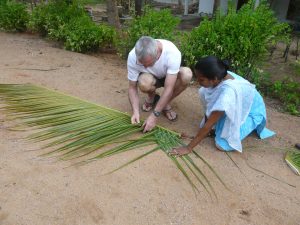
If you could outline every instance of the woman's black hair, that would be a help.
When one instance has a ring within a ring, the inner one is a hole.
[[[223,61],[218,58],[214,56],[209,56],[199,59],[195,66],[195,70],[196,70],[199,72],[205,77],[210,80],[212,80],[216,79],[221,80],[227,75],[227,70],[229,69],[229,65],[228,61]]]

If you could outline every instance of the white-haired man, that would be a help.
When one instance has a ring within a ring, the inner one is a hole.
[[[181,67],[181,54],[177,47],[170,41],[161,39],[154,39],[147,36],[142,36],[137,42],[135,46],[129,54],[127,62],[129,86],[129,90],[128,93],[133,112],[131,119],[132,124],[140,123],[140,115],[139,106],[138,87],[143,92],[147,94],[145,101],[142,106],[143,111],[153,111],[144,122],[144,132],[150,131],[155,127],[158,117],[162,114],[166,116],[171,121],[175,121],[177,118],[177,114],[171,109],[170,102],[184,90],[186,89],[192,77],[192,71],[187,67]],[[163,94],[159,97],[156,93],[156,88],[164,87]]]

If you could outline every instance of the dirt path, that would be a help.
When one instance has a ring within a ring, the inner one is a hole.
[[[233,192],[228,191],[209,173],[219,198],[218,202],[212,201],[204,190],[200,188],[201,193],[195,196],[190,186],[168,158],[161,151],[149,156],[111,175],[102,175],[126,162],[143,149],[99,161],[80,167],[68,167],[71,162],[59,162],[37,157],[40,151],[28,151],[39,149],[40,145],[26,142],[23,138],[27,133],[9,131],[1,120],[4,115],[0,115],[0,224],[7,225],[91,225],[95,224],[120,225],[172,224],[179,225],[237,225],[250,224],[265,225],[300,224],[300,178],[292,173],[283,160],[283,149],[291,146],[296,142],[300,142],[300,118],[289,116],[268,108],[268,127],[276,131],[277,137],[262,141],[252,136],[243,142],[244,154],[230,154],[242,171],[241,173],[225,154],[215,150],[212,139],[208,138],[195,149],[212,164]],[[130,111],[127,95],[126,63],[113,55],[105,55],[91,56],[70,52],[57,48],[52,44],[35,36],[0,33],[0,83],[32,83],[41,85],[126,112]],[[160,124],[175,130],[192,134],[196,132],[202,111],[195,87],[191,87],[175,100],[174,107],[179,115],[179,120],[173,124],[162,118]],[[273,179],[250,168],[247,163],[254,167],[291,185]]]

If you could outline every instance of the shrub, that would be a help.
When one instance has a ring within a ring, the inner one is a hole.
[[[26,30],[26,25],[29,19],[29,15],[27,11],[26,10],[26,5],[22,3],[18,3],[13,1],[7,1],[1,0],[0,3],[0,29],[2,29],[6,31],[17,31],[21,32]]]
[[[263,95],[279,100],[284,110],[293,115],[300,115],[300,84],[289,77],[286,77],[280,80],[272,81],[269,73],[263,71],[255,68],[252,72],[252,81]]]
[[[88,16],[80,2],[74,1],[70,3],[66,0],[56,0],[51,2],[48,4],[42,4],[34,9],[29,23],[32,30],[38,32],[42,35],[48,35],[50,38],[64,42],[65,48],[72,51],[81,52],[95,51],[99,49],[99,47],[106,47],[114,44],[116,39],[116,33],[114,29],[104,25],[96,25]]]
[[[137,40],[142,36],[150,36],[154,38],[159,38],[163,39],[174,40],[176,35],[175,29],[179,22],[179,18],[172,16],[171,11],[166,9],[160,11],[156,11],[148,7],[145,7],[145,13],[143,16],[134,18],[133,20],[126,23],[125,25],[127,26],[123,31],[122,35],[118,43],[118,52],[122,57],[126,58],[129,52],[134,46]]]
[[[295,62],[291,64],[292,68],[293,69],[295,74],[297,75],[295,76],[300,76],[300,60],[299,60],[295,61]]]
[[[51,4],[50,2],[48,6],[43,3],[40,4],[42,5],[39,5],[33,9],[28,25],[29,29],[35,32],[38,32],[40,35],[45,36],[46,36],[48,32],[46,28],[46,17],[48,13],[49,9],[49,5]]]
[[[82,16],[84,17],[75,18],[68,24],[64,28],[63,32],[65,36],[65,42],[64,44],[66,49],[73,51],[80,52],[97,51],[101,47],[107,47],[114,44],[116,36],[116,33],[114,29],[108,26],[104,25],[97,25],[93,22],[91,20],[88,16]]]
[[[254,0],[252,0],[246,4],[237,12],[234,8],[230,8],[227,15],[222,15],[219,10],[212,19],[213,20],[204,19],[199,26],[193,29],[191,33],[184,35],[181,48],[184,57],[185,63],[191,66],[195,64],[196,60],[201,57],[209,55],[214,55],[230,61],[234,70],[248,78],[252,71],[261,61],[264,57],[269,45],[281,40],[288,41],[289,39],[287,33],[289,29],[288,25],[283,23],[279,23],[265,1],[261,1],[260,5],[256,8],[254,8]]]
[[[272,86],[271,78],[270,74],[262,70],[255,68],[254,68],[251,73],[251,82],[256,85],[256,87],[262,94],[267,95],[271,95],[271,84]]]
[[[294,81],[290,78],[287,77],[280,81],[275,81],[273,85],[271,87],[271,95],[274,97],[279,99],[284,105],[286,110],[290,113],[294,115],[300,115],[300,84]]]
[[[80,17],[86,14],[82,5],[78,1],[74,1],[70,4],[65,0],[52,0],[47,4],[43,3],[38,6],[34,8],[29,23],[29,27],[34,31],[39,33],[43,36],[47,35],[51,38],[57,40],[63,40],[64,36],[62,30],[65,25],[71,20],[75,17]]]

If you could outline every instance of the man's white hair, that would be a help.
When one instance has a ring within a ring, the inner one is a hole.
[[[135,51],[137,59],[140,60],[144,59],[146,56],[150,56],[154,58],[156,58],[158,51],[158,45],[156,40],[151,37],[147,36],[143,36],[136,42],[135,47]]]

